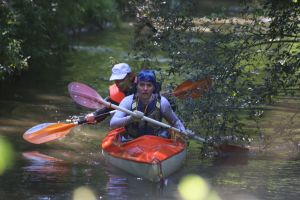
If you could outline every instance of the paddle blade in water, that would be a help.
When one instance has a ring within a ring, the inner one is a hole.
[[[245,153],[249,152],[249,148],[237,145],[229,144],[220,144],[216,146],[217,151],[218,151],[222,153]]]
[[[175,96],[180,99],[185,99],[189,97],[194,98],[192,99],[199,98],[203,95],[203,93],[208,91],[210,86],[212,82],[210,77],[208,78],[199,80],[194,82],[190,80],[184,82],[175,88],[174,93],[173,91],[174,96]]]
[[[23,134],[23,138],[30,143],[39,144],[51,141],[63,137],[70,132],[71,128],[72,128],[77,125],[73,123],[68,124],[60,123],[44,123],[33,127],[28,130]]]
[[[92,109],[100,109],[105,107],[102,103],[98,102],[100,101],[98,100],[103,98],[93,89],[86,85],[82,83],[75,82],[71,82],[68,86],[68,90],[70,95],[74,101],[82,106]]]

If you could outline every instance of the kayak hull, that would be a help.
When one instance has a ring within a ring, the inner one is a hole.
[[[171,139],[167,139],[150,135],[145,135],[125,143],[118,142],[119,135],[125,132],[125,128],[119,128],[109,132],[102,142],[102,152],[105,159],[107,161],[114,166],[136,176],[146,179],[150,181],[157,182],[165,178],[176,171],[181,168],[185,161],[187,152],[186,149],[186,144],[184,140],[179,137]]]

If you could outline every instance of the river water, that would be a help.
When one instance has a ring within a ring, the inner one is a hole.
[[[28,73],[16,84],[1,89],[0,108],[0,135],[12,144],[15,154],[13,167],[5,171],[0,177],[0,199],[46,200],[79,199],[78,194],[85,199],[118,199],[123,200],[140,199],[181,199],[178,191],[178,187],[183,177],[189,174],[193,174],[204,178],[222,200],[261,200],[265,199],[274,200],[291,200],[298,199],[300,195],[300,161],[298,157],[288,158],[278,158],[270,156],[262,156],[254,153],[247,155],[233,155],[224,157],[206,158],[199,156],[200,152],[195,144],[190,146],[186,162],[181,169],[161,183],[153,183],[128,174],[105,163],[101,154],[100,144],[102,139],[108,131],[108,120],[96,125],[84,125],[76,127],[65,137],[48,143],[37,145],[26,142],[22,137],[23,133],[28,129],[40,123],[63,121],[71,116],[89,112],[88,110],[78,106],[72,101],[67,92],[67,84],[72,81],[86,82],[86,77],[91,77],[89,84],[94,85],[101,85],[98,90],[100,94],[105,94],[105,89],[109,84],[106,78],[110,75],[109,64],[109,56],[113,55],[121,60],[130,61],[125,50],[127,47],[122,40],[127,29],[112,32],[108,31],[96,36],[86,36],[84,43],[78,42],[75,47],[78,51],[70,55],[64,70],[55,68],[46,69],[39,75]],[[97,42],[88,38],[100,37]]]

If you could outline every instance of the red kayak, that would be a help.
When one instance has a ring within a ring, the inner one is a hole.
[[[173,132],[171,134],[173,139],[168,139],[156,136],[149,135],[145,135],[125,143],[119,142],[119,135],[125,132],[125,128],[119,128],[110,131],[102,142],[102,152],[106,160],[113,165],[136,176],[155,182],[157,182],[173,173],[182,166],[186,158],[186,149],[187,147],[186,142],[180,135]]]

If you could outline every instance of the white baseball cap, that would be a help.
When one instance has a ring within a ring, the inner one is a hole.
[[[114,67],[112,69],[112,74],[109,80],[111,81],[115,80],[119,80],[124,79],[127,74],[131,72],[131,67],[126,63],[121,63],[114,65]]]

